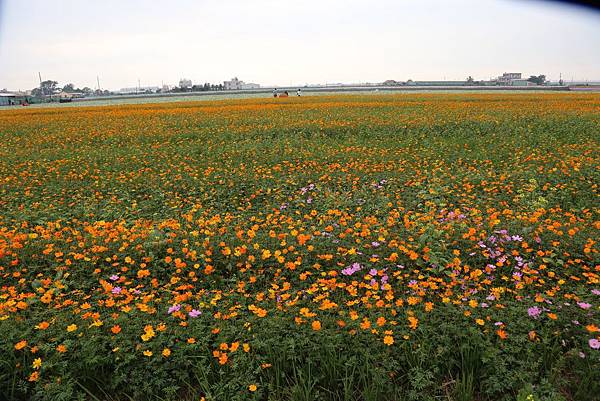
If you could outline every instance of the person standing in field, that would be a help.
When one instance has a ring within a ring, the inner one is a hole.
[[[297,96],[300,97],[301,95],[301,90],[299,87],[297,90]]]

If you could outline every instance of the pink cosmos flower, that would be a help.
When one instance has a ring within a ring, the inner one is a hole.
[[[537,318],[540,315],[542,311],[539,307],[536,306],[528,308],[528,315],[531,317]]]
[[[180,310],[181,309],[181,305],[177,304],[174,305],[168,308],[168,314],[171,314],[175,312]]]

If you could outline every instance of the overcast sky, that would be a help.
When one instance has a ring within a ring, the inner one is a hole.
[[[544,74],[556,81],[561,71],[565,80],[600,80],[600,12],[532,0],[255,0],[180,0],[158,1],[130,0],[0,0],[0,88],[30,89],[38,85],[38,71],[44,79],[96,88],[96,75],[103,90],[136,86],[139,78],[142,86],[160,86],[162,82],[173,85],[185,76],[195,83],[217,83],[235,76],[247,82],[282,85],[299,85],[307,83],[334,83],[379,82],[385,80],[465,79],[470,74],[476,79],[487,79],[505,72],[521,72],[525,75]]]

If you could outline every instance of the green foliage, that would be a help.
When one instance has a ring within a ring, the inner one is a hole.
[[[103,400],[420,401],[436,400],[479,401],[592,401],[600,394],[600,355],[587,341],[597,335],[584,327],[598,324],[598,298],[590,290],[598,288],[598,142],[600,138],[599,99],[594,95],[492,95],[352,96],[91,108],[45,109],[0,113],[0,322],[0,400]],[[356,262],[363,268],[359,273],[342,273]],[[527,315],[531,306],[540,307],[539,317]],[[174,304],[183,307],[180,316],[168,311]],[[149,325],[154,335],[143,339]],[[191,318],[191,308],[202,313]]]

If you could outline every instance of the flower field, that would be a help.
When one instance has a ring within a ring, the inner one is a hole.
[[[15,400],[461,400],[600,400],[600,94],[479,94],[339,95],[333,96],[0,111],[0,399]]]

